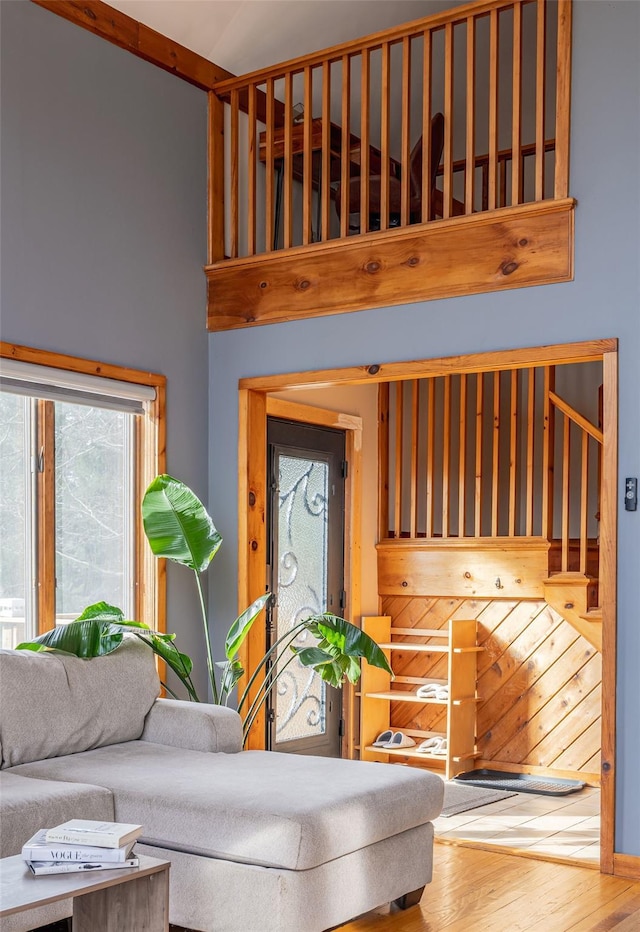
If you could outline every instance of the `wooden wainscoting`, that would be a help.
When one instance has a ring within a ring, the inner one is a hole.
[[[600,751],[601,654],[542,600],[439,598],[388,596],[382,598],[382,613],[392,616],[394,628],[443,628],[451,618],[476,618],[478,625],[478,644],[485,649],[478,656],[478,750],[482,756],[474,766],[558,775],[577,776],[595,785],[599,783]],[[394,728],[425,731],[443,731],[445,709],[398,702],[391,705],[391,720]],[[441,657],[394,652],[394,669],[398,677],[446,678],[446,666]]]

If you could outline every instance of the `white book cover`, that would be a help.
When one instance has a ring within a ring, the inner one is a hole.
[[[90,820],[73,819],[53,828],[46,830],[45,838],[47,843],[80,844],[108,848],[118,848],[137,839],[142,832],[142,826],[129,823],[105,822]]]
[[[46,829],[41,829],[22,846],[22,858],[26,861],[42,861],[97,862],[103,861],[124,862],[131,856],[131,850],[134,843],[130,842],[117,848],[109,848],[77,844],[47,843],[46,836]]]
[[[119,869],[135,867],[139,866],[139,858],[130,858],[123,862],[80,862],[58,861],[31,861],[27,862],[27,866],[32,873],[37,876],[55,874],[77,872],[88,872],[104,870]]]

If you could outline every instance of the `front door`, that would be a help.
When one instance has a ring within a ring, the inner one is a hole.
[[[267,639],[269,646],[300,621],[312,615],[326,611],[341,616],[345,597],[343,589],[345,443],[344,432],[270,417],[267,424],[269,508],[268,513],[269,557],[269,584],[274,596],[269,617]],[[279,665],[281,672],[271,693],[267,710],[267,746],[272,750],[328,756],[340,756],[341,717],[341,691],[327,685],[311,670],[289,655],[282,658]],[[312,637],[305,631],[295,642],[295,647],[312,646]]]

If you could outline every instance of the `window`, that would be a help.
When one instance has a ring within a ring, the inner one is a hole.
[[[163,628],[157,564],[144,544],[138,505],[146,485],[163,467],[159,460],[160,434],[163,430],[164,377],[13,347],[2,344],[0,367],[0,647],[10,647],[62,622],[73,620],[88,605],[101,599],[122,608],[126,616]]]

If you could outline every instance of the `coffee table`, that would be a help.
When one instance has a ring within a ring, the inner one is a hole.
[[[21,856],[0,859],[0,917],[23,914],[25,932],[30,929],[28,911],[37,907],[73,898],[73,932],[147,932],[169,932],[169,872],[170,862],[146,856],[139,856],[139,867],[100,871],[87,874],[77,872],[39,876],[32,875]]]

